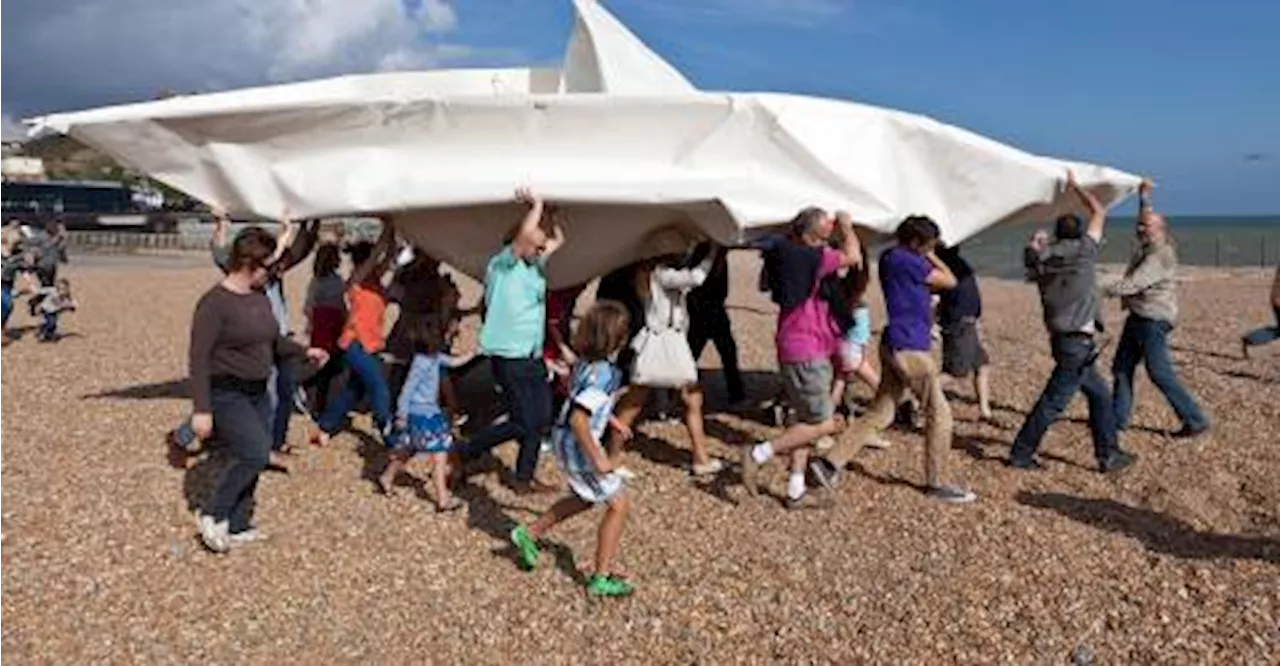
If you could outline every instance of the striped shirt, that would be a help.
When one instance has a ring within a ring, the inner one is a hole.
[[[587,446],[600,447],[615,403],[615,394],[621,386],[621,373],[617,367],[607,361],[599,361],[591,363],[578,363],[575,367],[571,378],[570,399],[566,401],[553,432],[553,444],[559,466],[567,475],[596,475],[597,471],[586,451]],[[571,416],[576,407],[588,411],[593,442],[579,442],[572,431]]]

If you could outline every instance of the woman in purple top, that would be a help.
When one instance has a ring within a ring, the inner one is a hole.
[[[900,224],[896,232],[897,244],[880,255],[879,274],[889,320],[881,340],[882,381],[869,411],[855,423],[852,434],[811,467],[819,481],[829,489],[835,486],[835,478],[863,445],[875,439],[892,423],[895,407],[908,389],[920,399],[927,420],[927,443],[925,453],[925,480],[929,497],[948,503],[965,503],[975,500],[974,494],[962,488],[944,483],[944,460],[952,440],[952,417],[942,387],[939,370],[931,355],[932,291],[954,289],[957,283],[955,275],[934,253],[940,234],[937,224],[927,217],[913,215]]]

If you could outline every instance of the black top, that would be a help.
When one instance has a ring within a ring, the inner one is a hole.
[[[814,290],[817,273],[822,257],[822,248],[809,246],[798,243],[784,235],[773,235],[760,240],[754,245],[763,251],[764,259],[764,270],[772,300],[783,310],[788,310],[798,306],[810,297]]]
[[[981,295],[976,275],[972,266],[959,255],[958,249],[952,247],[938,250],[937,255],[957,277],[957,285],[954,289],[941,291],[938,312],[939,324],[945,327],[951,324],[957,323],[965,318],[980,318],[982,313]]]

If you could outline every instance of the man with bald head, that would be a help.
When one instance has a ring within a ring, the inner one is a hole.
[[[1167,341],[1177,319],[1176,280],[1177,255],[1169,237],[1165,218],[1153,210],[1151,203],[1151,180],[1144,180],[1140,187],[1140,210],[1136,228],[1137,244],[1123,278],[1104,289],[1108,296],[1120,297],[1124,308],[1129,312],[1113,363],[1114,390],[1113,403],[1118,430],[1123,430],[1129,426],[1133,399],[1133,379],[1138,363],[1143,361],[1151,380],[1163,394],[1182,423],[1182,428],[1175,433],[1175,437],[1194,437],[1208,430],[1210,424],[1196,401],[1179,381],[1170,357]]]

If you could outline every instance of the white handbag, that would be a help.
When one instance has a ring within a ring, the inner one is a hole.
[[[673,300],[667,329],[656,331],[646,328],[641,332],[634,363],[631,382],[636,385],[657,388],[680,388],[696,384],[698,379],[698,370],[686,337],[674,327],[675,304]]]

